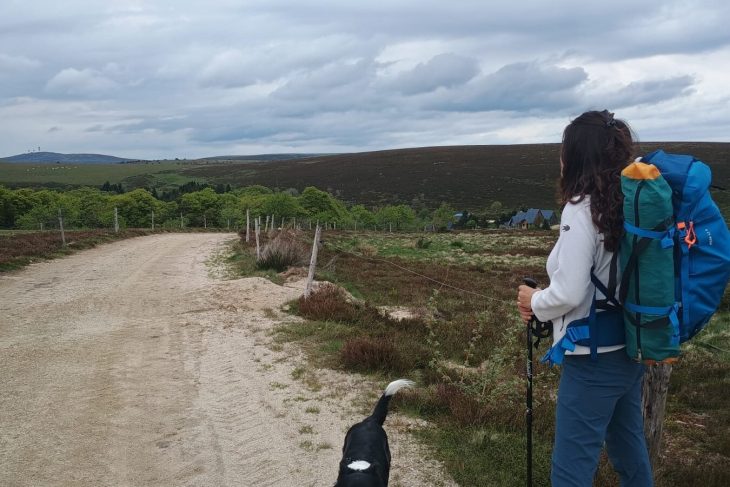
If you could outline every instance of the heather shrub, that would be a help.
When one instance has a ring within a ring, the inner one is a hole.
[[[307,299],[303,296],[299,298],[298,305],[299,314],[308,319],[320,321],[328,321],[349,322],[356,321],[357,311],[355,304],[348,301],[343,289],[330,283],[325,282],[318,285],[312,292]]]
[[[264,244],[260,257],[257,260],[257,266],[261,269],[273,269],[279,272],[285,271],[288,267],[305,265],[309,256],[309,250],[306,245],[299,240],[295,232],[281,232],[272,239]]]
[[[398,350],[391,339],[383,337],[381,338],[366,337],[359,337],[346,341],[340,353],[341,361],[346,368],[357,371],[374,371],[378,370],[396,373],[401,373],[411,369],[405,363]]]

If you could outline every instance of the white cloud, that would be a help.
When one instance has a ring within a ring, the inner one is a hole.
[[[84,97],[96,97],[107,94],[118,88],[118,84],[97,71],[89,68],[78,70],[74,68],[65,68],[48,81],[45,87],[45,91],[50,94],[70,95]]]

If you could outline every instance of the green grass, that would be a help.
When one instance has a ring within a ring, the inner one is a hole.
[[[521,432],[509,431],[486,427],[472,428],[444,423],[440,423],[438,428],[419,429],[417,436],[436,448],[436,456],[445,466],[459,485],[466,486],[520,487],[526,484],[526,438]],[[549,486],[550,452],[550,444],[539,440],[533,443],[533,485],[537,487],[542,486]]]
[[[317,273],[317,279],[328,277],[355,292],[362,301],[350,304],[334,293],[315,293],[307,303],[295,302],[289,308],[309,321],[283,325],[277,330],[276,341],[299,343],[313,365],[369,374],[381,383],[403,376],[416,380],[420,387],[397,394],[392,408],[432,422],[432,426],[418,432],[461,486],[498,486],[525,485],[524,392],[525,335],[514,308],[515,289],[525,275],[534,276],[541,284],[547,281],[543,265],[556,235],[550,232],[516,232],[490,231],[426,235],[430,245],[417,244],[423,234],[328,232],[319,260],[330,264],[325,271]],[[668,399],[662,463],[656,473],[656,487],[684,485],[730,486],[730,395],[730,298],[727,294],[720,310],[703,332],[685,347],[682,361],[674,367]],[[534,485],[549,485],[549,461],[554,428],[555,393],[560,371],[536,364],[534,371]],[[421,311],[418,318],[398,322],[375,312],[375,306],[403,305]],[[596,486],[618,486],[615,474],[603,456],[597,476]],[[512,256],[507,260],[482,260],[503,253]],[[462,292],[420,276],[425,276],[465,290]],[[543,343],[536,357],[547,348]]]
[[[34,186],[56,185],[65,186],[100,186],[107,181],[113,184],[148,176],[152,182],[159,182],[154,186],[166,186],[184,183],[193,180],[203,183],[205,178],[184,176],[180,173],[187,168],[196,167],[188,163],[174,162],[127,164],[32,164],[6,163],[0,162],[0,184],[7,184],[13,186],[29,185]],[[144,186],[147,184],[132,184],[132,186]]]
[[[350,232],[329,242],[331,248],[368,256],[369,248],[378,249],[374,258],[388,258],[395,257],[403,259],[446,264],[483,266],[502,265],[540,265],[556,238],[557,232],[547,231],[520,232],[514,231],[489,231],[487,232],[473,232],[428,234],[427,238],[430,243],[424,248],[418,242],[425,237],[418,234]]]

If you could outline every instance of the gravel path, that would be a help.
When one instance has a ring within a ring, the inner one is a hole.
[[[302,294],[303,280],[279,286],[260,278],[223,280],[208,261],[236,237],[231,234],[165,234],[120,241],[57,260],[34,264],[22,271],[0,276],[0,486],[72,486],[325,486],[334,484],[344,432],[370,409],[384,384],[374,384],[359,377],[310,367],[295,347],[272,342],[271,327],[297,319],[280,312],[282,305]],[[393,455],[391,486],[455,486],[407,432],[418,424],[394,413],[386,423]]]

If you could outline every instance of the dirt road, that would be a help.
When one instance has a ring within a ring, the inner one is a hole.
[[[211,256],[224,251],[235,234],[165,234],[112,243],[59,260],[35,264],[22,271],[0,277],[0,485],[7,486],[218,486],[325,486],[334,484],[344,433],[372,405],[379,386],[357,377],[309,367],[295,347],[274,344],[270,331],[278,323],[297,319],[280,312],[282,304],[301,295],[303,281],[277,286],[261,278],[225,279],[217,275]],[[393,413],[387,423],[393,457],[391,486],[453,485],[407,433],[413,422]]]

